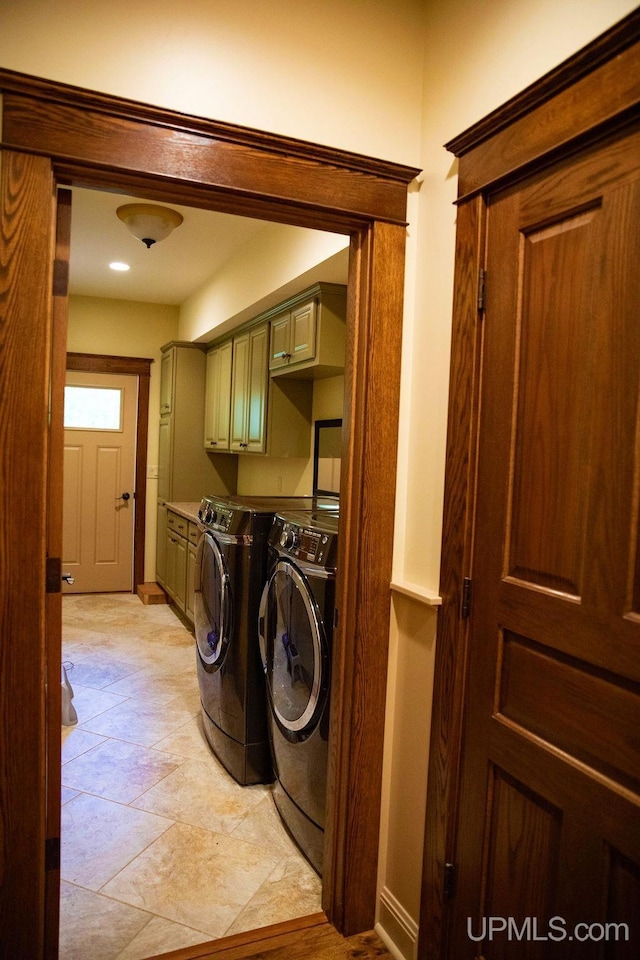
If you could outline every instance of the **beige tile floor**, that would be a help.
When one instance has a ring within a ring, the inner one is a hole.
[[[267,786],[239,787],[213,756],[202,734],[193,637],[167,606],[144,606],[134,594],[65,596],[63,604],[63,657],[74,692],[78,725],[62,728],[62,857],[60,959],[70,960],[137,960],[320,910],[320,881],[282,828]]]

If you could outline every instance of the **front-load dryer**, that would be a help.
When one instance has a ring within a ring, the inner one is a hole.
[[[195,625],[197,670],[204,730],[212,750],[231,775],[242,785],[273,780],[268,733],[264,674],[260,660],[257,631],[259,604],[267,573],[268,537],[276,511],[286,509],[335,509],[336,498],[294,497],[229,497],[204,497],[199,508],[199,529],[195,581]]]
[[[269,714],[269,737],[274,768],[273,799],[283,822],[302,851],[318,873],[322,874],[325,817],[330,704],[331,650],[333,628],[338,537],[338,516],[328,510],[311,514],[287,513],[276,516],[269,536],[270,546],[269,576],[261,598],[259,624],[261,657],[265,676]]]

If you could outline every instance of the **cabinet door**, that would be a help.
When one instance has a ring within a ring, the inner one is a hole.
[[[204,442],[204,448],[215,451],[228,451],[230,442],[231,394],[233,345],[230,341],[208,353],[206,367]]]
[[[208,352],[206,360],[205,389],[204,434],[204,445],[206,449],[215,449],[216,444],[215,435],[216,430],[218,393],[217,374],[218,357],[216,349]]]
[[[266,325],[258,329],[250,332],[250,354],[248,392],[248,409],[246,445],[245,449],[251,452],[262,453],[266,450],[266,425],[268,374],[268,334],[270,328]]]
[[[316,349],[316,300],[313,299],[291,311],[291,324],[290,359],[290,365],[315,358]]]
[[[270,345],[269,368],[271,370],[288,365],[291,351],[290,347],[291,335],[291,313],[287,312],[273,319],[270,324]]]
[[[158,470],[158,499],[162,501],[171,500],[172,494],[171,448],[172,432],[172,418],[169,416],[160,420],[159,429]]]
[[[196,546],[189,542],[187,549],[187,562],[186,585],[185,613],[189,620],[193,623],[195,619],[194,607],[195,589],[196,553]]]
[[[233,342],[229,341],[216,350],[217,358],[216,365],[217,393],[214,427],[214,438],[217,450],[230,450],[231,394],[232,382]]]
[[[174,598],[175,592],[176,568],[176,538],[169,528],[165,527],[166,576],[164,585],[167,592],[171,598]]]
[[[249,332],[234,339],[233,344],[233,363],[230,444],[231,450],[239,452],[246,450],[246,435],[248,404],[249,386],[250,339]]]
[[[175,537],[174,552],[175,559],[174,574],[174,601],[181,611],[184,612],[186,608],[187,568],[188,542],[179,536]]]
[[[172,407],[173,389],[175,358],[175,349],[173,347],[163,354],[161,362],[160,408],[160,414],[165,415],[171,413]]]
[[[162,586],[166,586],[167,574],[167,509],[164,502],[159,502],[157,513],[157,530],[156,553],[156,579]]]

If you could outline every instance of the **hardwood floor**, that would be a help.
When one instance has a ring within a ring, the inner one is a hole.
[[[301,920],[278,924],[261,930],[226,938],[209,945],[202,945],[202,953],[191,948],[172,952],[150,960],[395,960],[375,932],[370,931],[345,938],[341,936],[321,913]]]

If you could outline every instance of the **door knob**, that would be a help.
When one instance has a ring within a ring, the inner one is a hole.
[[[121,500],[127,502],[130,498],[130,494],[131,493],[125,492],[118,498],[116,498],[116,502],[117,501]]]
[[[75,582],[73,576],[69,574],[64,574],[64,572],[61,576],[62,581],[66,582],[67,584],[71,585]]]

